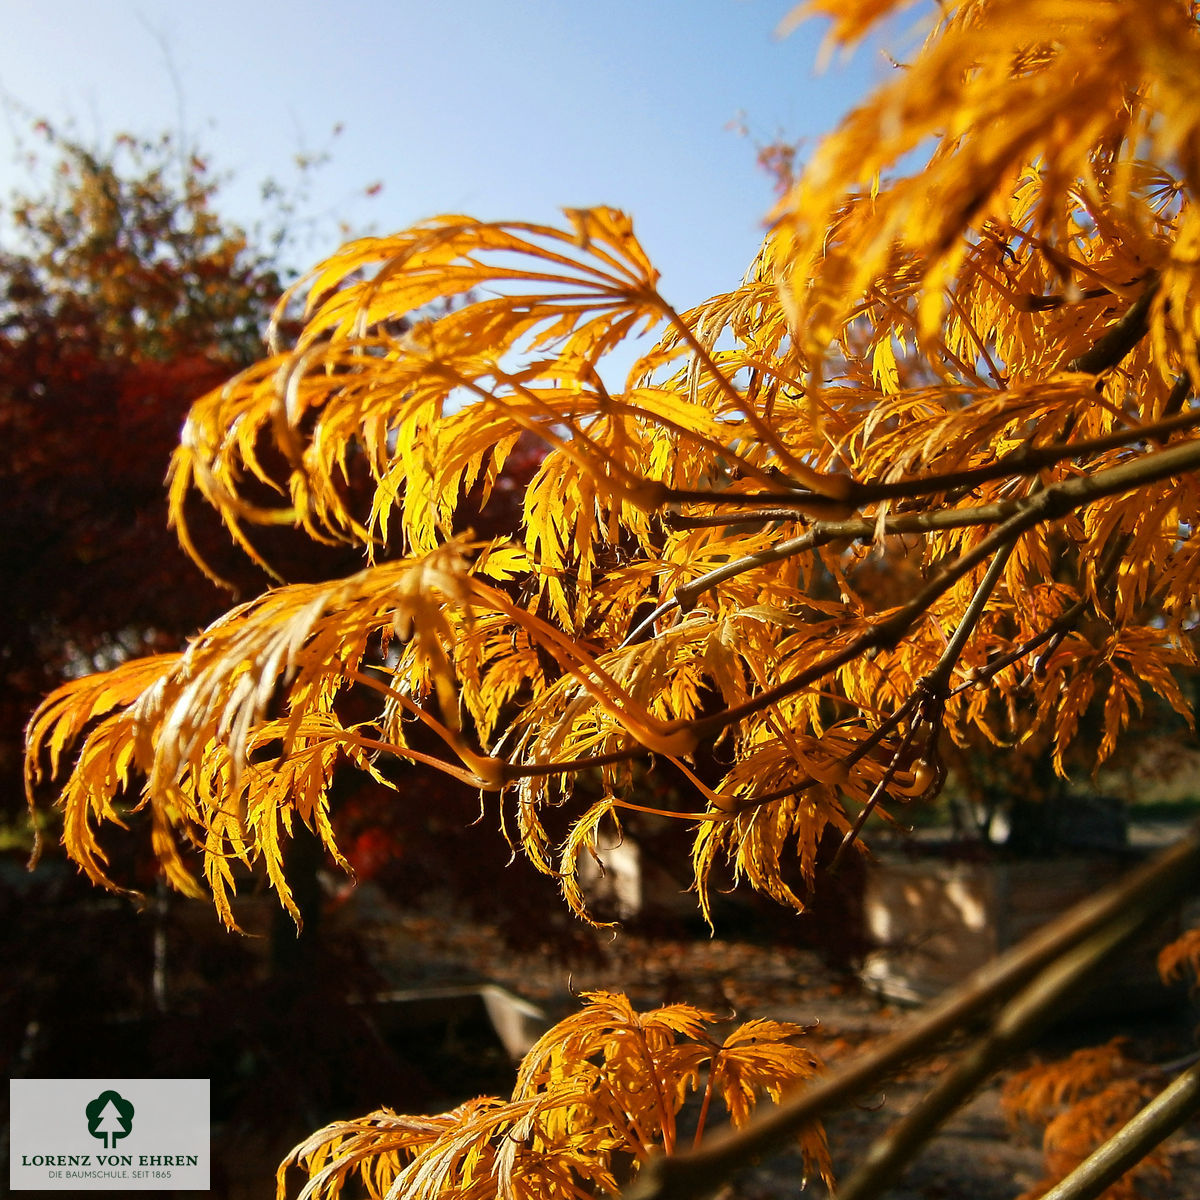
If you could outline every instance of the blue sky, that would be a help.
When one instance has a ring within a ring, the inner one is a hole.
[[[631,212],[639,236],[663,274],[663,293],[680,309],[735,284],[752,258],[772,195],[770,180],[755,164],[755,142],[817,137],[889,70],[884,58],[866,49],[818,74],[815,65],[826,24],[812,21],[782,40],[774,32],[791,5],[784,0],[450,0],[442,4],[348,0],[209,0],[203,5],[166,0],[7,0],[0,58],[0,93],[56,124],[71,122],[82,139],[102,144],[119,131],[147,134],[184,130],[232,180],[222,207],[239,222],[254,223],[259,182],[270,174],[287,181],[295,154],[330,148],[333,161],[319,175],[312,208],[382,232],[443,211],[487,217],[551,221],[560,207],[607,203]],[[18,180],[13,150],[27,123],[11,112],[0,112],[0,197]],[[384,190],[370,201],[363,190],[378,180]],[[311,249],[314,259],[333,248],[332,239]]]

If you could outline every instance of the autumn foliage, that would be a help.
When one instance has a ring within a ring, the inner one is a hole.
[[[37,148],[26,185],[4,197],[5,246],[0,252],[0,433],[10,450],[0,465],[0,570],[5,584],[0,589],[0,779],[4,780],[6,818],[19,795],[22,730],[32,705],[62,679],[177,640],[219,615],[229,597],[205,581],[167,529],[163,470],[191,402],[255,359],[285,272],[268,251],[251,248],[249,234],[219,217],[215,206],[220,180],[204,161],[168,138],[146,140],[123,136],[103,151],[91,149],[41,122],[34,129]],[[202,536],[206,546],[221,549],[211,520]],[[257,591],[264,580],[240,574]]]
[[[748,1021],[717,1042],[708,1031],[715,1015],[681,1003],[638,1014],[623,995],[593,993],[582,996],[583,1008],[548,1031],[525,1056],[510,1100],[482,1096],[435,1118],[401,1116],[384,1109],[358,1121],[332,1124],[296,1148],[279,1170],[279,1196],[287,1195],[288,1168],[294,1164],[310,1177],[301,1197],[337,1196],[349,1177],[357,1174],[370,1197],[434,1198],[439,1196],[571,1198],[617,1191],[652,1154],[673,1154],[677,1146],[701,1140],[709,1114],[720,1108],[735,1126],[743,1125],[762,1094],[778,1099],[783,1090],[815,1075],[821,1063],[795,1045],[810,1030],[781,1021]],[[830,1182],[830,1162],[820,1127],[808,1131],[801,1144],[805,1165]],[[684,1102],[695,1092],[701,1101],[684,1115]]]
[[[1179,679],[1196,664],[1200,335],[1200,29],[1185,0],[976,0],[942,6],[925,46],[820,145],[776,207],[759,254],[742,284],[681,312],[658,291],[658,276],[628,217],[609,208],[567,211],[561,227],[441,216],[398,234],[351,242],[302,281],[306,318],[297,338],[193,405],[170,470],[172,521],[189,547],[188,497],[203,496],[250,556],[270,568],[257,534],[278,525],[360,549],[363,569],[331,583],[281,585],[230,612],[176,653],[130,663],[56,691],[30,724],[30,788],[61,772],[66,849],[96,882],[112,887],[96,834],[112,820],[145,824],[170,882],[190,892],[200,871],[226,922],[241,865],[260,864],[290,907],[281,845],[302,820],[341,863],[327,804],[335,772],[354,767],[397,789],[396,804],[421,804],[394,764],[423,763],[481,790],[490,820],[585,914],[576,868],[603,828],[648,805],[633,786],[635,763],[673,763],[693,797],[669,816],[689,825],[700,907],[717,865],[784,904],[802,908],[826,831],[852,845],[872,815],[937,793],[949,751],[1048,740],[1057,770],[1087,719],[1101,764],[1150,695],[1192,720]],[[453,533],[453,515],[471,490],[487,505],[516,446],[532,437],[547,449],[522,498],[522,525],[505,538]],[[900,4],[845,0],[801,7],[833,16],[833,42],[851,44]],[[301,1154],[333,1195],[328,1148],[371,1132],[358,1127],[316,1142]],[[612,370],[611,351],[650,329],[659,337],[624,374]],[[393,1154],[392,1131],[375,1126],[380,1154]]]
[[[1132,1119],[1160,1082],[1154,1069],[1129,1057],[1120,1038],[1103,1045],[1081,1049],[1059,1063],[1036,1063],[1010,1077],[1003,1090],[1003,1105],[1013,1122],[1027,1121],[1044,1126],[1043,1142],[1049,1178],[1030,1194],[1037,1196],[1084,1161],[1090,1153]],[[1138,1200],[1138,1175],[1150,1172],[1166,1173],[1164,1154],[1157,1150],[1145,1158],[1136,1169],[1106,1193],[1107,1200]]]

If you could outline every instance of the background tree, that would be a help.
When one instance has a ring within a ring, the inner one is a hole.
[[[224,610],[230,598],[256,594],[271,577],[231,549],[219,523],[193,511],[191,528],[205,556],[218,564],[225,587],[203,577],[168,527],[163,475],[191,402],[261,355],[271,311],[294,271],[288,262],[304,241],[306,173],[323,164],[324,155],[303,159],[295,189],[264,183],[270,214],[248,233],[219,213],[221,179],[200,152],[167,135],[146,139],[121,134],[108,149],[90,148],[40,122],[33,127],[41,152],[30,156],[30,189],[5,201],[8,247],[0,255],[0,425],[11,451],[0,464],[6,502],[0,518],[0,661],[4,675],[0,760],[7,817],[17,813],[24,725],[33,706],[63,680],[149,651],[172,649]],[[275,569],[293,579],[335,578],[356,566],[357,551],[268,530],[261,535]],[[363,801],[347,819],[365,845],[355,859],[370,873],[366,843],[421,842],[421,830],[392,828],[378,804]],[[540,455],[535,447],[523,446],[500,488],[515,498]],[[495,533],[515,529],[519,510],[497,505],[482,524],[467,502],[461,519]],[[446,793],[446,803],[466,817],[471,799]],[[285,320],[276,335],[286,339],[296,329]]]
[[[1197,190],[1200,186],[1200,30],[1189,2],[983,0],[942,7],[926,47],[823,143],[784,198],[744,285],[680,314],[657,290],[657,275],[625,216],[610,209],[570,210],[562,227],[441,217],[391,237],[357,240],[312,272],[298,342],[195,404],[171,471],[172,514],[186,533],[185,497],[198,491],[249,548],[251,530],[283,524],[360,545],[368,565],[340,581],[280,587],[233,611],[174,654],[136,661],[60,689],[31,724],[31,782],[73,742],[80,748],[62,792],[68,851],[96,882],[111,885],[96,837],[134,774],[144,781],[137,811],[173,884],[193,888],[193,845],[220,914],[230,921],[234,861],[259,862],[292,908],[281,845],[300,821],[342,862],[327,804],[335,769],[347,761],[370,775],[388,758],[432,766],[481,790],[503,830],[582,913],[575,863],[604,825],[647,806],[631,789],[633,763],[655,759],[692,783],[691,801],[669,815],[693,828],[692,864],[702,909],[716,864],[787,905],[802,907],[827,830],[851,847],[874,811],[936,793],[947,747],[1047,737],[1059,772],[1087,713],[1099,721],[1098,761],[1107,759],[1148,692],[1192,719],[1176,675],[1195,666],[1197,467]],[[645,1173],[646,1194],[685,1194],[863,1086],[983,1008],[1016,995],[987,1036],[842,1188],[842,1197],[877,1195],[930,1130],[1051,1011],[1080,971],[1121,948],[1194,874],[1200,850],[1191,838],[1155,866],[1001,964],[920,1027],[736,1135]],[[549,450],[524,492],[521,537],[487,540],[454,533],[453,514],[471,487],[488,503],[514,446],[532,434]],[[460,1115],[458,1149],[505,1146],[509,1164],[470,1186],[492,1186],[555,1132],[549,1118],[527,1140]],[[897,5],[865,1],[804,7],[834,14],[834,40],[851,43]],[[378,1128],[352,1127],[368,1180],[402,1169]],[[658,325],[662,336],[620,381],[605,359],[631,332]],[[396,1178],[403,1194],[428,1195],[450,1175],[419,1167]],[[875,553],[903,540],[905,570],[881,581]],[[349,462],[364,463],[374,487],[361,501],[344,486]]]
[[[220,182],[203,159],[167,136],[153,141],[120,136],[108,151],[93,151],[43,124],[36,127],[52,161],[33,165],[46,190],[34,195],[13,194],[5,202],[8,247],[0,255],[0,428],[9,451],[0,463],[5,502],[0,521],[0,631],[4,679],[0,763],[10,797],[19,793],[20,745],[29,702],[69,676],[171,644],[218,615],[229,599],[194,569],[167,528],[161,475],[190,402],[261,354],[263,330],[288,273],[274,251],[252,248],[245,232],[219,217],[214,205]],[[253,591],[263,580],[242,574]]]

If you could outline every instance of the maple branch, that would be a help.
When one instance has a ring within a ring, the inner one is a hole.
[[[933,669],[920,679],[913,694],[899,712],[904,713],[931,704],[937,706],[938,722],[947,696],[949,678],[971,633],[984,613],[988,601],[1005,568],[1020,535],[1003,544],[989,565],[958,625]],[[830,865],[830,870],[835,871],[852,844],[858,839],[867,821],[890,785],[901,757],[907,753],[915,730],[910,726],[906,736],[851,828],[842,839]],[[927,793],[944,781],[944,771],[939,767],[938,774],[932,775],[930,785],[923,790]],[[936,731],[929,740],[935,740]]]
[[[1021,501],[1013,499],[967,509],[941,510],[929,513],[896,514],[887,516],[882,523],[872,518],[859,518],[814,523],[805,533],[724,564],[689,582],[677,586],[672,597],[662,602],[624,640],[621,648],[636,643],[655,622],[677,608],[687,613],[694,606],[699,596],[729,579],[754,569],[839,540],[854,541],[873,538],[882,526],[885,535],[917,534],[998,522],[1013,515],[1020,509]],[[789,510],[787,517],[794,520],[796,515]]]
[[[814,513],[856,507],[886,499],[913,498],[961,488],[968,490],[983,483],[1011,476],[1029,476],[1044,468],[1064,461],[1142,441],[1160,442],[1172,433],[1200,426],[1200,410],[1192,409],[1185,412],[1175,412],[1155,422],[1130,427],[1105,435],[1079,441],[1050,443],[1043,446],[1023,445],[994,461],[977,467],[923,475],[887,482],[853,482],[845,498],[837,500],[806,492],[796,495],[776,491],[741,493],[712,492],[701,490],[665,489],[668,501],[682,503],[704,503],[739,507],[756,503],[765,505],[761,513],[752,514],[758,519],[802,512]],[[719,520],[704,518],[682,518],[682,520],[721,524]]]
[[[1177,413],[1186,393],[1185,374],[1172,391],[1164,420],[1083,442],[1053,444],[1039,448],[1026,445],[992,463],[965,470],[928,475],[885,483],[859,483],[840,477],[822,476],[824,482],[838,477],[841,485],[832,491],[806,492],[793,498],[781,493],[714,493],[701,490],[667,489],[667,499],[676,502],[702,502],[734,506],[764,501],[816,515],[845,506],[857,507],[882,499],[919,496],[959,487],[969,487],[1010,474],[1031,475],[1044,466],[1140,440],[1158,439],[1171,432],[1200,423],[1200,413]],[[1127,311],[1090,349],[1063,364],[1064,371],[1099,375],[1117,365],[1148,331],[1149,312],[1159,285],[1158,273],[1151,273],[1145,289]],[[688,340],[698,354],[703,351],[688,330]],[[705,352],[704,359],[714,373],[724,379]],[[806,482],[811,474],[806,467]]]
[[[760,1155],[787,1146],[798,1131],[834,1108],[850,1102],[911,1061],[923,1055],[992,1006],[1012,996],[1050,966],[1107,928],[1126,926],[1133,910],[1147,923],[1191,887],[1200,864],[1200,831],[1194,830],[1176,844],[1130,874],[1094,894],[972,974],[964,982],[901,1029],[866,1050],[840,1070],[757,1114],[737,1131],[722,1131],[696,1150],[648,1162],[629,1192],[626,1200],[690,1200],[710,1194],[738,1170],[752,1164]]]
[[[923,533],[989,523],[1012,515],[1021,502],[1006,501],[964,509],[945,509],[923,513],[887,515],[882,523],[870,518],[818,521],[805,533],[725,564],[677,587],[673,597],[663,602],[629,634],[621,646],[633,644],[659,619],[677,607],[688,612],[702,593],[739,574],[838,540],[859,540],[876,535],[881,526],[885,534]],[[1200,425],[1200,410],[1190,410],[1156,422],[1078,443],[1023,448],[986,467],[922,478],[916,482],[932,491],[981,483],[1009,474],[1029,474],[1067,458],[1114,448],[1137,441],[1158,441],[1171,433]],[[684,528],[740,523],[762,520],[795,520],[799,502],[796,508],[782,507],[728,517],[717,514],[697,517],[673,516],[672,524]],[[870,499],[909,497],[910,481],[878,485]],[[833,503],[822,497],[805,497],[804,505],[814,499],[824,505]],[[786,506],[787,498],[772,492],[771,498]],[[738,502],[739,496],[730,496],[728,502]]]
[[[888,532],[902,532],[963,524],[976,524],[1004,513],[1007,517],[991,534],[938,573],[910,601],[804,671],[746,701],[695,721],[669,723],[668,732],[687,727],[700,739],[792,695],[873,648],[895,645],[937,598],[982,561],[995,554],[990,570],[999,572],[1020,535],[1041,522],[1056,519],[1099,498],[1132,490],[1154,481],[1200,467],[1200,442],[1186,442],[1088,476],[1076,477],[1042,489],[1030,498],[963,511],[953,510],[930,514],[904,514],[884,523]],[[864,519],[844,522],[824,522],[800,536],[722,566],[677,589],[675,596],[661,604],[627,637],[624,646],[635,642],[657,619],[727,578],[841,537],[867,536],[876,529],[875,523]],[[934,668],[933,689],[941,693],[966,638],[984,610],[995,580],[985,576],[951,643]],[[739,812],[803,790],[815,781],[809,778],[782,791],[754,797],[735,806]],[[860,759],[886,734],[881,727],[870,741],[846,760],[849,766]],[[892,728],[909,709],[906,705],[890,722]],[[860,830],[866,818],[861,812],[856,827]],[[874,806],[868,801],[866,817]]]
[[[643,751],[643,747],[638,745],[622,749],[571,759],[521,763],[504,763],[503,773],[506,781],[514,781],[521,778],[531,778],[628,761],[640,755]]]
[[[1093,1200],[1120,1177],[1142,1160],[1169,1135],[1200,1109],[1200,1064],[1193,1063],[1124,1126],[1056,1185],[1043,1195],[1042,1200]]]
[[[1129,427],[1109,434],[1075,442],[1049,443],[1041,447],[1025,445],[989,464],[953,472],[924,476],[888,484],[861,484],[869,500],[912,497],[953,488],[973,488],[979,484],[1012,475],[1029,476],[1044,468],[1069,460],[1142,441],[1160,441],[1172,433],[1200,425],[1200,410],[1189,410],[1152,423]]]
[[[1051,963],[1005,1006],[985,1036],[958,1057],[950,1070],[943,1074],[923,1100],[868,1149],[861,1164],[838,1192],[838,1200],[874,1200],[895,1183],[902,1171],[940,1127],[968,1099],[983,1082],[1038,1035],[1111,956],[1129,943],[1159,910],[1150,897],[1140,905],[1134,903]]]
[[[672,511],[661,515],[664,522],[671,530],[745,525],[778,521],[796,522],[797,518],[796,510],[789,508],[764,508],[742,513],[722,512],[694,515]]]
[[[844,646],[792,677],[744,702],[698,720],[667,723],[667,735],[687,726],[701,739],[794,694],[871,649],[893,647],[933,602],[965,575],[1023,532],[1041,523],[1057,519],[1096,500],[1130,491],[1156,481],[1200,468],[1200,442],[1185,442],[1088,476],[1074,477],[1046,488],[1017,505],[1017,511],[956,561],[937,572],[914,598],[850,640]]]
[[[666,503],[705,503],[721,506],[740,507],[765,503],[776,503],[793,513],[798,512],[818,516],[824,513],[843,514],[870,498],[860,494],[864,486],[847,479],[847,493],[836,497],[797,488],[774,490],[767,492],[732,492],[721,490],[667,487],[662,491]]]
[[[894,777],[901,757],[908,753],[914,736],[914,728],[911,724],[900,746],[892,757],[883,775],[863,806],[850,829],[844,835],[835,852],[829,866],[830,875],[836,873],[849,849],[859,838],[865,825],[885,794]],[[922,699],[919,692],[914,692],[894,715],[889,725],[894,727],[918,706]],[[875,742],[882,741],[882,727],[874,732],[879,735]],[[852,765],[849,755],[845,761],[847,766]]]
[[[1002,544],[992,560],[956,628],[934,667],[920,682],[923,687],[938,700],[945,700],[950,675],[956,665],[968,639],[982,616],[993,591],[1000,579],[1019,538],[1019,533]]]
[[[1147,286],[1120,319],[1087,351],[1079,355],[1065,364],[1065,370],[1097,375],[1115,366],[1130,352],[1147,332],[1150,308],[1159,286],[1158,272],[1151,272],[1147,280]]]
[[[1164,405],[1163,412],[1163,418],[1169,418],[1180,412],[1184,403],[1192,389],[1192,382],[1189,374],[1185,369],[1177,379]]]
[[[1046,627],[1011,651],[988,662],[985,666],[972,671],[967,679],[948,694],[954,696],[991,679],[1006,667],[1024,658],[1041,645],[1066,633],[1075,623],[1085,610],[1088,602],[1084,597],[1074,603]]]

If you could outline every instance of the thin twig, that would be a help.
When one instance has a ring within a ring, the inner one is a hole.
[[[665,501],[677,503],[706,503],[726,507],[746,508],[758,504],[763,512],[809,512],[819,516],[823,511],[860,507],[880,500],[921,497],[963,488],[970,489],[987,482],[1011,476],[1032,476],[1042,469],[1062,462],[1145,441],[1161,442],[1172,433],[1200,426],[1200,411],[1190,409],[1151,423],[1128,427],[1093,439],[1050,443],[1043,446],[1024,445],[992,462],[977,467],[915,475],[894,481],[853,483],[845,496],[836,500],[808,493],[766,492],[719,492],[667,488],[663,493]]]
[[[1066,363],[1065,370],[1097,375],[1117,365],[1148,332],[1150,308],[1159,286],[1158,272],[1151,272],[1147,280],[1147,286],[1120,319],[1087,351]]]
[[[798,517],[795,509],[762,507],[748,512],[721,512],[693,515],[670,511],[662,515],[663,523],[672,531],[676,530],[772,523],[781,521],[796,522]]]
[[[1002,575],[1020,536],[1020,533],[1000,547],[984,575],[947,645],[934,667],[920,682],[936,698],[944,701],[950,677],[970,635],[983,615],[991,595]]]
[[[875,517],[817,521],[805,533],[727,563],[679,587],[629,634],[622,645],[634,644],[663,616],[677,607],[687,611],[704,592],[745,572],[839,540],[855,541],[875,536],[881,530],[885,535],[917,534],[991,523],[1011,516],[1021,505],[1015,500],[962,509],[941,509],[933,512],[888,514],[881,523]],[[1079,443],[1020,449],[985,468],[920,478],[921,484],[939,484],[930,491],[954,484],[983,482],[1006,474],[1028,474],[1064,459],[1140,441],[1157,441],[1168,433],[1200,424],[1200,411],[1188,411],[1164,420]],[[750,521],[796,519],[796,509],[786,507],[787,500],[774,493],[769,497],[782,506],[739,515],[672,518],[682,526],[732,524]],[[906,480],[893,485],[863,485],[872,500],[914,494]],[[722,496],[725,503],[741,503],[745,495]],[[1097,479],[1108,473],[1101,472],[1086,478]],[[855,502],[866,502],[856,491]]]
[[[959,623],[934,668],[919,681],[918,689],[903,707],[906,711],[917,706],[936,705],[939,719],[946,695],[948,681],[968,638],[982,616],[992,592],[1001,577],[1018,539],[1018,535],[999,549],[986,571]],[[863,828],[890,784],[901,758],[907,754],[915,728],[911,725],[908,732],[851,828],[842,839],[829,868],[835,871],[849,849],[861,834]]]
[[[993,523],[1005,520],[1020,510],[1021,501],[1007,500],[962,510],[941,510],[929,513],[905,513],[889,515],[882,520],[858,518],[814,523],[805,533],[729,562],[677,587],[672,597],[659,604],[624,640],[622,647],[636,643],[659,619],[678,608],[689,612],[701,595],[728,580],[746,572],[837,541],[855,541],[874,538],[881,531],[886,535],[919,534]]]
[[[1082,598],[1074,603],[1049,625],[1013,650],[990,661],[984,666],[973,671],[969,677],[950,692],[951,697],[988,681],[1008,666],[1024,658],[1044,643],[1065,634],[1076,622],[1087,606],[1087,601]]]
[[[836,873],[850,848],[859,838],[865,825],[887,791],[901,760],[908,752],[915,734],[915,723],[910,723],[900,745],[891,758],[883,774],[860,811],[851,827],[843,837],[829,865],[830,874]],[[919,704],[923,698],[915,692],[896,714],[896,724]]]

